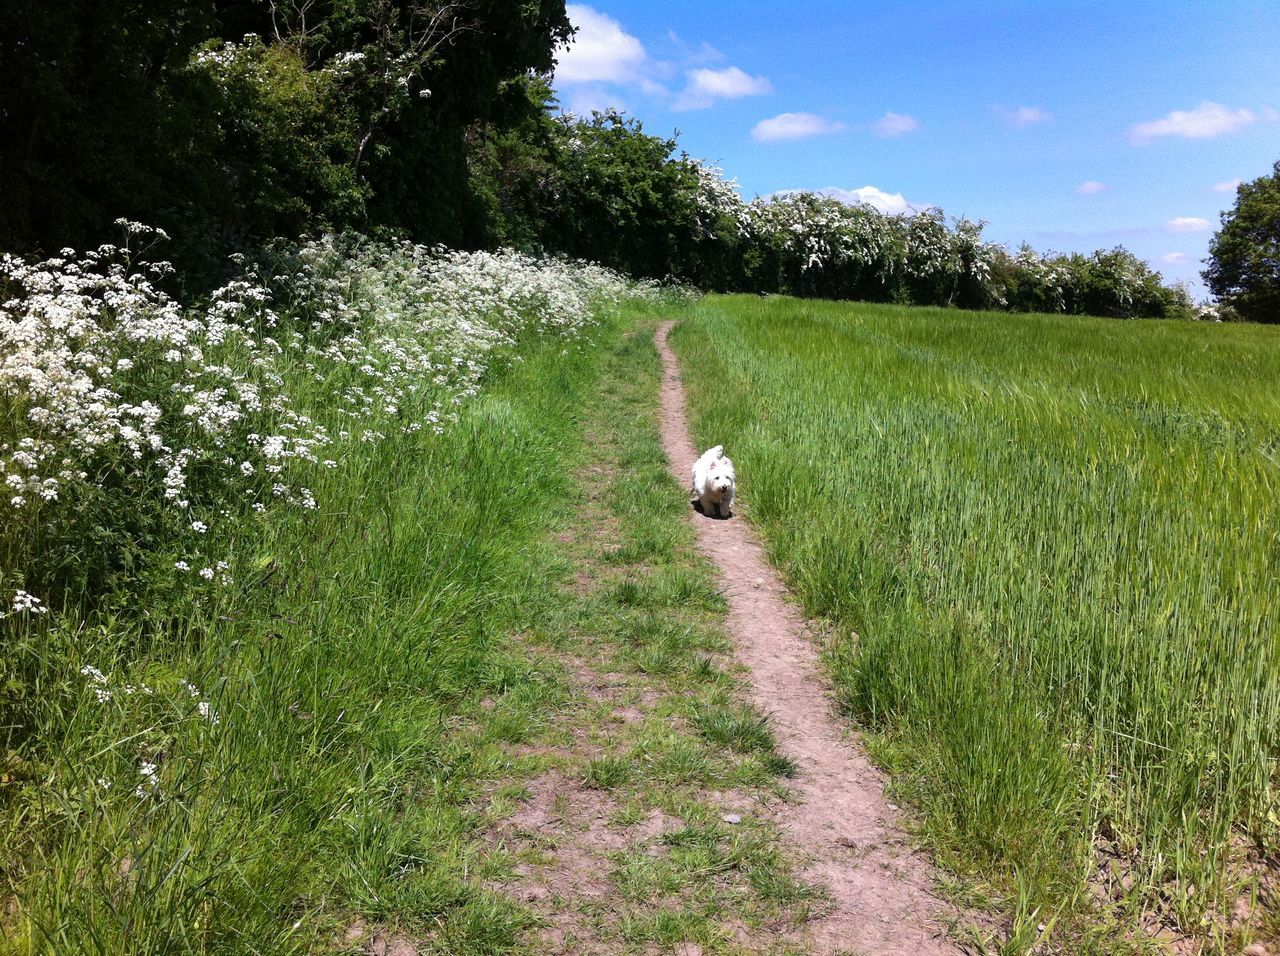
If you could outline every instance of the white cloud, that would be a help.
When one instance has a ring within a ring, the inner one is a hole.
[[[1187,233],[1211,230],[1212,226],[1208,220],[1198,217],[1177,217],[1166,222],[1165,227],[1168,232]]]
[[[1135,124],[1130,131],[1131,140],[1136,143],[1145,143],[1159,137],[1170,136],[1197,139],[1210,138],[1233,132],[1256,122],[1261,118],[1272,119],[1273,111],[1264,111],[1263,117],[1249,109],[1232,110],[1222,105],[1209,101],[1205,101],[1192,110],[1174,110],[1161,119]]]
[[[874,124],[873,131],[879,137],[894,137],[903,135],[918,130],[920,124],[914,117],[889,111]]]
[[[758,142],[769,142],[809,138],[834,133],[846,128],[844,123],[810,113],[788,112],[763,120],[756,124],[751,133],[753,139]]]
[[[725,55],[709,43],[703,41],[699,46],[695,47],[688,43],[673,30],[668,29],[666,35],[669,42],[683,61],[690,65],[694,65],[721,62],[725,61]]]
[[[722,69],[699,68],[687,72],[688,85],[677,97],[671,108],[677,111],[701,109],[709,107],[718,99],[733,99],[770,93],[773,88],[769,80],[762,76],[752,77],[735,65]]]
[[[694,48],[669,31],[667,40],[675,49],[675,60],[653,58],[639,39],[626,31],[619,21],[585,4],[570,3],[565,8],[576,31],[572,39],[559,53],[553,79],[567,110],[580,114],[607,108],[624,108],[623,94],[651,96],[670,103],[670,108],[679,111],[707,108],[722,99],[733,99],[772,92],[772,84],[764,76],[752,76],[734,65],[718,69],[705,65],[724,59],[721,53],[707,43]],[[686,86],[674,99],[668,85],[684,67]]]
[[[868,185],[850,191],[836,187],[818,190],[819,194],[837,199],[848,204],[864,204],[869,205],[886,214],[894,215],[910,211],[920,207],[907,201],[902,193],[888,193],[874,186]]]
[[[1076,193],[1082,196],[1089,196],[1096,195],[1109,190],[1111,187],[1104,183],[1097,181],[1087,181],[1080,184],[1076,189]]]
[[[1161,257],[1161,261],[1167,264],[1176,264],[1189,261],[1191,257],[1185,253],[1179,252],[1172,252]]]
[[[849,205],[866,204],[888,215],[912,214],[932,207],[931,204],[909,201],[900,193],[888,193],[874,186],[868,185],[852,190],[837,187],[830,187],[814,190],[782,190],[769,194],[766,198],[783,197],[804,194],[811,194],[831,198]]]
[[[570,4],[566,7],[571,23],[578,29],[566,51],[559,53],[555,74],[556,82],[579,83],[625,83],[639,80],[647,55],[643,44],[635,37],[625,32],[617,21],[585,5]]]
[[[1036,124],[1046,122],[1052,119],[1052,115],[1043,109],[1036,107],[1021,106],[1016,108],[1011,108],[1000,106],[993,106],[992,110],[1001,116],[1015,127],[1024,128]]]
[[[1235,179],[1214,184],[1211,188],[1212,191],[1222,193],[1229,193],[1234,194],[1242,183],[1242,179]]]

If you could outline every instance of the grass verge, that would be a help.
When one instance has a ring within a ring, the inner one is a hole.
[[[531,654],[556,663],[567,676],[567,700],[559,712],[515,749],[514,773],[488,811],[493,852],[516,860],[505,890],[526,901],[541,920],[527,944],[538,953],[643,953],[684,944],[705,953],[804,952],[803,924],[824,906],[821,892],[801,883],[769,809],[783,799],[790,763],[777,753],[767,721],[747,707],[723,630],[724,603],[695,545],[683,493],[668,471],[655,417],[661,365],[651,340],[657,311],[634,309],[630,334],[603,358],[601,385],[586,417],[587,451],[579,466],[580,505],[560,540],[574,572],[556,603],[522,637]]]
[[[13,651],[23,672],[42,675],[25,714],[43,755],[9,768],[3,841],[8,906],[2,951],[16,953],[398,953],[641,952],[685,942],[709,952],[802,952],[796,935],[822,904],[821,893],[799,883],[769,815],[792,768],[775,750],[767,722],[743,706],[722,630],[723,603],[694,547],[681,493],[667,472],[654,416],[660,367],[649,336],[656,312],[637,305],[576,346],[531,345],[523,360],[495,373],[442,436],[400,433],[328,476],[316,499],[342,505],[271,524],[237,563],[254,571],[213,603],[158,604],[139,615],[53,630]]]
[[[498,374],[443,435],[395,433],[372,453],[330,474],[315,493],[329,508],[271,524],[240,565],[255,570],[210,605],[152,606],[126,619],[101,618],[43,633],[6,652],[23,672],[41,675],[28,715],[40,756],[9,767],[2,843],[10,904],[3,948],[13,953],[308,952],[353,950],[360,924],[409,934],[429,950],[456,953],[510,951],[532,917],[502,894],[487,888],[477,824],[465,808],[482,781],[505,767],[499,743],[521,732],[557,694],[557,677],[534,666],[509,639],[551,599],[552,583],[566,568],[546,534],[572,503],[572,459],[582,439],[578,413],[597,376],[598,347],[549,342]],[[467,718],[481,729],[464,737],[452,729]],[[616,324],[595,331],[600,342],[617,336]],[[502,700],[492,712],[480,707],[486,697]]]

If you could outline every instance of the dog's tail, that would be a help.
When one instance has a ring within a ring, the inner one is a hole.
[[[708,450],[704,455],[715,459],[719,459],[724,457],[723,445],[717,445]]]

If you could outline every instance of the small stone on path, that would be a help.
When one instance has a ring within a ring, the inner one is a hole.
[[[741,815],[734,813],[723,814],[721,818],[724,822],[734,825],[741,823]]]
[[[367,928],[365,924],[362,920],[358,919],[348,926],[345,932],[345,938],[348,943],[352,943],[361,939],[367,934]]]

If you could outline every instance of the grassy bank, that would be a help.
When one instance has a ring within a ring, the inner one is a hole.
[[[507,255],[441,255],[415,247],[329,240],[285,252],[195,307],[174,303],[117,249],[30,265],[7,259],[0,347],[0,464],[10,496],[0,534],[0,728],[4,742],[1,949],[16,953],[303,952],[352,950],[354,924],[403,931],[449,953],[508,951],[533,917],[497,890],[469,802],[506,763],[500,746],[557,701],[558,679],[510,640],[549,605],[567,566],[547,536],[576,499],[571,474],[583,443],[580,409],[595,385],[601,351],[620,334],[613,303],[632,293],[624,281],[594,269]]]
[[[750,515],[810,613],[832,621],[831,669],[851,714],[872,731],[877,754],[924,813],[926,833],[946,863],[998,895],[1014,917],[1013,949],[1047,934],[1074,948],[1123,949],[1116,929],[1201,934],[1218,950],[1234,951],[1248,935],[1221,915],[1254,893],[1280,847],[1274,789],[1280,710],[1280,653],[1276,644],[1277,520],[1280,340],[1267,328],[1021,316],[723,297],[707,299],[673,337],[684,361],[700,444],[724,443],[737,462]]]
[[[444,952],[501,951],[528,921],[506,898],[485,889],[464,807],[503,730],[455,739],[448,729],[488,695],[504,694],[503,725],[520,724],[511,702],[543,679],[508,642],[542,602],[562,565],[547,545],[546,530],[567,505],[569,467],[581,439],[575,414],[595,371],[593,356],[552,341],[500,376],[442,435],[400,434],[314,490],[327,507],[274,526],[259,541],[237,590],[204,605],[148,608],[146,625],[70,624],[40,637],[22,652],[39,658],[40,684],[33,734],[45,759],[29,771],[3,840],[18,911],[8,943],[15,952],[301,952],[331,948],[353,916],[419,931],[431,926]],[[215,719],[207,719],[181,680],[191,682]],[[80,672],[88,665],[106,675],[100,685]]]
[[[0,951],[18,954],[411,952],[449,954],[645,952],[687,944],[718,952],[803,953],[804,924],[825,906],[821,890],[801,884],[769,811],[794,767],[776,751],[767,720],[746,705],[723,632],[724,603],[694,546],[682,493],[667,471],[656,425],[659,364],[650,331],[675,305],[629,302],[569,338],[533,334],[488,369],[440,432],[387,428],[377,445],[353,441],[341,467],[321,470],[314,511],[275,512],[226,539],[236,580],[210,591],[150,590],[133,614],[65,609],[18,615],[6,666],[32,689],[11,712],[22,718],[5,785],[4,874],[8,902]]]

